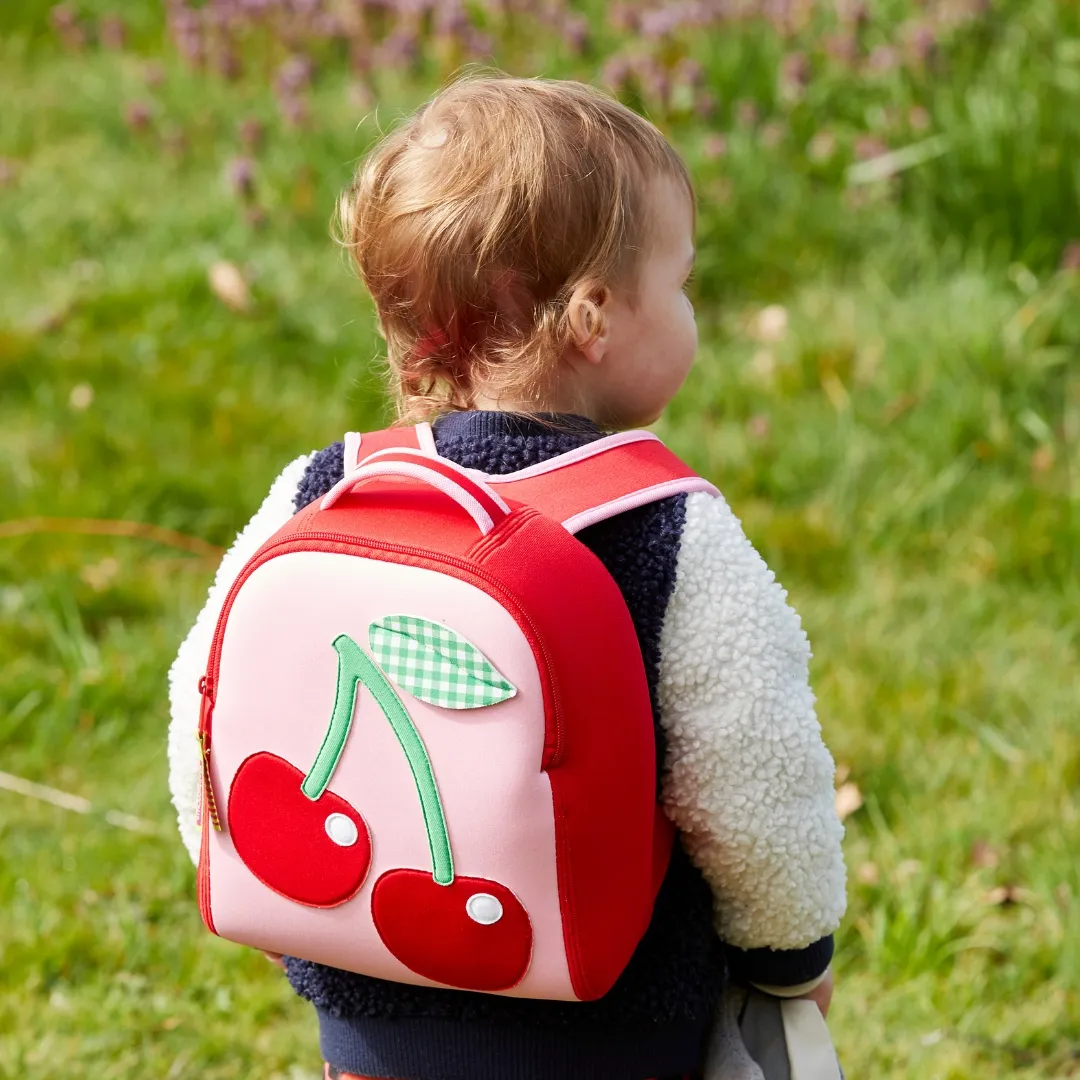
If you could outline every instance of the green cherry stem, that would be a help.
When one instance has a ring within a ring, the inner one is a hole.
[[[312,766],[301,785],[302,793],[312,801],[317,801],[326,790],[342,753],[352,724],[358,685],[362,678],[362,667],[359,661],[366,658],[353,640],[346,635],[339,635],[332,644],[338,656],[337,687],[332,716],[321,746]]]
[[[395,689],[381,670],[351,638],[341,635],[335,642],[335,649],[345,639],[350,659],[359,669],[359,678],[371,693],[387,720],[405,755],[413,775],[420,801],[432,859],[434,880],[441,885],[451,885],[454,880],[454,867],[444,812],[428,753],[419,733]]]
[[[337,690],[331,719],[316,759],[301,785],[302,794],[313,801],[318,800],[327,788],[339,761],[352,725],[358,687],[361,682],[370,691],[390,725],[407,759],[418,791],[433,863],[434,879],[438,884],[449,885],[454,881],[454,870],[445,817],[429,757],[423,742],[398,694],[382,672],[351,637],[341,633],[332,644],[338,656]]]

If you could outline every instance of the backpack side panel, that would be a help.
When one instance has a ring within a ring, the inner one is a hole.
[[[673,829],[657,808],[655,784],[655,741],[647,679],[636,633],[620,590],[597,557],[557,523],[536,514],[524,522],[514,544],[494,545],[480,564],[500,577],[532,619],[551,677],[545,764],[553,791],[564,926],[571,978],[578,997],[587,1001],[604,995],[621,974],[650,922],[657,885],[657,865],[666,865]],[[558,588],[547,575],[536,573],[533,559],[522,560],[520,550],[539,552],[556,571]]]

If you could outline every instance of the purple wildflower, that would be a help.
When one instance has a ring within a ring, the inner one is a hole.
[[[302,54],[296,54],[287,59],[279,68],[275,76],[274,83],[275,92],[282,96],[288,96],[306,88],[311,82],[314,72],[314,65],[310,57]]]
[[[785,101],[793,102],[801,99],[809,82],[810,76],[810,61],[804,52],[793,52],[786,55],[781,62],[779,79],[781,96]]]
[[[704,68],[698,60],[690,57],[685,57],[679,61],[675,68],[674,77],[679,84],[697,88],[702,83],[704,76]]]
[[[771,425],[768,416],[761,414],[757,414],[749,419],[747,423],[747,433],[752,439],[760,441],[766,440],[771,435]]]
[[[957,26],[987,14],[989,10],[989,3],[985,0],[945,0],[937,5],[936,15],[943,26]]]
[[[242,145],[250,152],[257,150],[263,139],[264,131],[262,123],[256,118],[248,117],[243,120],[239,127],[239,134]]]
[[[694,102],[694,113],[699,119],[706,120],[710,119],[715,115],[717,108],[717,102],[715,97],[707,91],[700,91],[695,95]]]
[[[436,36],[442,37],[459,38],[463,36],[469,25],[468,15],[460,0],[449,0],[438,5],[434,12],[433,19],[433,30]]]
[[[251,158],[244,156],[239,156],[232,159],[226,167],[226,182],[235,195],[246,201],[254,194],[255,164]]]
[[[721,158],[725,156],[728,148],[726,135],[720,133],[709,133],[704,138],[702,142],[702,154],[706,159],[713,160]]]
[[[900,64],[901,59],[899,51],[894,45],[879,45],[873,50],[868,59],[867,64],[869,70],[878,73],[887,73],[897,68]]]
[[[201,64],[205,53],[201,21],[196,14],[179,3],[173,3],[169,9],[168,23],[171,34],[178,51],[189,65],[195,67]]]
[[[369,75],[373,66],[373,56],[370,44],[364,36],[358,34],[349,40],[349,67],[355,73],[361,75]]]
[[[1076,273],[1080,272],[1080,240],[1068,244],[1063,251],[1060,263],[1060,269],[1065,272],[1072,273]]]
[[[50,21],[53,28],[59,32],[77,25],[77,21],[75,13],[70,4],[58,4],[51,9],[50,14]]]
[[[854,156],[860,160],[869,160],[883,155],[888,152],[888,146],[881,140],[872,136],[861,136],[854,142]]]
[[[233,48],[226,46],[217,51],[214,58],[214,68],[225,80],[234,81],[239,78],[243,70],[242,64],[239,55]]]
[[[347,91],[347,100],[352,107],[358,110],[366,110],[371,108],[374,103],[374,96],[368,84],[362,80],[357,79],[350,82]]]
[[[608,59],[601,70],[600,79],[601,83],[617,93],[625,89],[629,82],[633,71],[632,64],[627,57],[617,54]]]
[[[759,117],[759,110],[757,104],[753,101],[749,99],[743,99],[736,103],[735,108],[735,114],[738,124],[743,127],[750,127],[755,125]]]
[[[869,20],[869,12],[868,5],[860,0],[840,0],[837,5],[838,15],[842,23],[857,29],[867,24]]]
[[[491,57],[496,47],[491,36],[483,33],[475,28],[471,27],[465,33],[463,41],[466,52],[472,59],[479,59]],[[416,47],[410,56],[410,62],[416,56]]]
[[[673,5],[643,11],[639,18],[639,28],[643,38],[656,40],[669,36],[683,24],[683,12],[680,6]]]
[[[932,60],[937,50],[937,36],[933,28],[925,22],[917,25],[911,30],[909,40],[911,53],[918,64],[926,64]]]
[[[583,52],[587,46],[589,39],[589,24],[587,19],[580,15],[570,15],[563,21],[561,31],[563,40],[569,50],[576,55]]]
[[[764,0],[760,5],[760,13],[782,37],[789,31],[791,20],[791,0]]]
[[[124,108],[124,116],[125,122],[130,129],[134,131],[144,130],[149,126],[152,118],[152,110],[146,102],[129,102]]]
[[[65,47],[72,51],[79,51],[85,46],[86,40],[85,32],[79,24],[74,9],[68,4],[59,4],[51,9],[50,16],[51,25]]]
[[[347,36],[341,20],[338,16],[330,12],[320,12],[311,19],[310,26],[310,32],[313,37],[329,40],[335,40]]]
[[[844,66],[851,66],[859,58],[859,44],[853,33],[828,34],[823,40],[825,52],[830,58]]]
[[[304,126],[308,118],[308,110],[304,101],[298,97],[289,95],[279,97],[278,102],[280,114],[288,126],[294,128],[299,128]]]
[[[649,56],[639,69],[638,75],[643,94],[649,101],[662,106],[666,106],[670,95],[671,83],[669,74],[659,62],[653,57]]]
[[[916,131],[924,131],[931,125],[931,118],[927,109],[920,105],[916,105],[911,108],[908,115],[908,122],[911,128]]]
[[[98,27],[98,38],[102,44],[111,49],[123,49],[126,37],[126,27],[121,17],[115,14],[103,17],[100,21]]]
[[[620,33],[629,33],[638,29],[639,13],[632,4],[621,2],[611,4],[606,15],[611,28]]]
[[[391,68],[406,67],[414,63],[419,54],[419,42],[415,30],[408,26],[397,26],[376,49],[375,66]],[[464,41],[465,47],[469,49],[469,41]]]

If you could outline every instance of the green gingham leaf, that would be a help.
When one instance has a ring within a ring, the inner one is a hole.
[[[423,702],[450,709],[474,709],[496,704],[515,696],[517,689],[499,673],[479,650],[450,628],[414,616],[393,615],[371,623],[369,627],[369,644],[374,658],[387,675],[402,688]]]

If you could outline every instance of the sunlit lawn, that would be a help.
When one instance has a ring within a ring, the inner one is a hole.
[[[699,367],[658,430],[721,488],[790,592],[815,645],[814,675],[827,742],[864,804],[847,819],[851,909],[839,937],[834,1034],[850,1077],[1053,1078],[1080,1075],[1080,730],[1076,689],[1080,608],[1080,283],[1049,258],[1024,260],[928,227],[951,190],[963,190],[963,162],[940,165],[941,200],[915,188],[901,202],[875,187],[852,196],[795,167],[799,148],[772,150],[735,131],[723,162],[707,157],[700,125],[676,130],[702,193]],[[286,460],[384,418],[371,314],[326,232],[334,196],[376,128],[331,79],[317,92],[318,120],[301,133],[283,130],[265,87],[193,78],[166,53],[164,83],[149,89],[140,54],[64,54],[50,40],[8,30],[0,46],[0,155],[12,163],[0,200],[0,520],[73,516],[153,523],[226,546]],[[5,537],[0,525],[0,768],[161,824],[161,835],[142,835],[0,790],[0,1075],[16,1077],[316,1077],[319,1065],[314,1018],[265,959],[204,932],[194,899],[194,874],[175,834],[166,781],[166,669],[211,580],[214,562],[150,540],[40,533]],[[268,126],[254,187],[265,220],[253,225],[222,178],[242,119],[256,114]],[[250,309],[234,312],[209,289],[209,266],[231,260],[250,281]],[[427,88],[402,84],[381,103],[391,114],[420,100]],[[131,100],[154,102],[147,129],[124,124]],[[1041,254],[1066,242],[1056,229]]]

